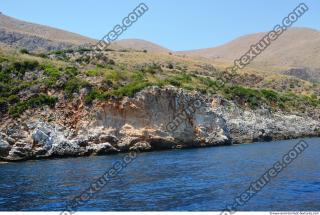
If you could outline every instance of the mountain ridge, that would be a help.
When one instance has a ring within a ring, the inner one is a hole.
[[[290,28],[285,32],[254,60],[249,66],[254,68],[263,69],[267,71],[283,72],[293,68],[306,68],[306,70],[311,70],[317,73],[320,71],[320,31],[309,28]],[[27,49],[30,51],[48,51],[66,49],[72,49],[81,46],[90,46],[95,44],[97,40],[63,30],[46,26],[22,21],[0,13],[0,43]],[[110,46],[111,49],[120,50],[130,50],[145,51],[153,53],[167,53],[171,52],[176,55],[184,55],[194,58],[206,58],[211,61],[222,61],[231,64],[242,55],[247,52],[252,44],[255,44],[267,33],[261,32],[244,35],[219,46],[208,48],[183,51],[172,51],[169,49],[152,42],[141,39],[125,39],[114,41]]]
[[[279,67],[305,67],[320,68],[320,43],[320,33],[318,30],[307,28],[291,28],[285,32],[255,59],[253,63],[254,65],[273,66],[270,64],[274,64]],[[232,61],[239,58],[249,50],[251,45],[258,43],[259,41],[267,33],[256,33],[254,34],[244,35],[222,45],[216,47],[201,49],[177,52],[175,53],[196,57],[202,57],[212,59],[220,59],[230,61]],[[304,55],[299,54],[303,52]]]

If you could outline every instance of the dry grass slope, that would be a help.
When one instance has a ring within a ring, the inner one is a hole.
[[[146,50],[147,52],[156,53],[166,53],[170,52],[170,50],[153,43],[151,43],[151,42],[139,39],[124,39],[122,40],[116,41],[113,43],[112,43],[110,47],[116,49],[131,49],[135,50],[142,51]]]
[[[87,43],[93,43],[96,41],[94,40],[77,34],[62,30],[42,25],[27,22],[16,19],[2,14],[0,14],[0,26],[6,30],[10,32],[14,32],[31,36],[42,37],[40,38],[46,39],[51,41],[68,43],[72,44],[79,45]]]
[[[274,42],[260,55],[255,59],[252,65],[261,68],[271,70],[276,70],[279,68],[302,67],[306,67],[318,69],[320,68],[320,32],[316,30],[305,28],[293,28],[285,32]],[[177,53],[192,56],[203,57],[218,60],[233,61],[241,56],[249,50],[250,46],[258,42],[267,33],[256,33],[238,38],[226,44],[212,48],[211,48],[179,52]]]

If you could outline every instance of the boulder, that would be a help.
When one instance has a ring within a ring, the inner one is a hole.
[[[121,151],[117,149],[110,144],[111,143],[106,142],[106,143],[97,144],[93,144],[87,147],[87,151],[94,154],[99,155],[101,155],[113,153]]]
[[[74,156],[78,156],[83,155],[86,153],[85,148],[81,147],[73,142],[66,140],[62,140],[58,142],[55,142],[52,146],[51,150],[49,152],[51,156],[61,157]]]
[[[152,148],[149,142],[143,141],[139,141],[129,148],[130,151],[150,151]]]
[[[107,142],[114,146],[115,145],[119,142],[119,140],[116,136],[109,134],[111,135],[102,134],[104,135],[100,135],[99,140],[101,142]]]
[[[4,157],[8,156],[9,152],[10,151],[12,147],[11,146],[7,141],[3,140],[1,136],[0,137],[0,157]]]
[[[23,147],[15,146],[12,147],[7,157],[6,156],[6,160],[14,161],[18,161],[30,159],[33,157],[33,152],[32,148],[29,144],[25,144]]]
[[[48,126],[47,124],[43,123],[39,123],[36,129],[33,131],[32,136],[32,137],[34,144],[39,146],[47,150],[51,149],[53,142],[53,137],[55,134],[55,133],[54,129]]]

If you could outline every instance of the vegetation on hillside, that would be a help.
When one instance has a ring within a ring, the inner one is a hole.
[[[149,86],[155,86],[164,87],[170,85],[192,91],[193,90],[206,94],[216,94],[233,101],[245,108],[256,108],[262,106],[276,110],[279,109],[287,111],[307,111],[311,109],[319,108],[320,102],[316,95],[310,95],[296,94],[289,91],[282,92],[271,89],[264,88],[250,87],[239,84],[244,76],[239,75],[234,77],[238,79],[230,80],[221,86],[221,80],[225,80],[224,75],[216,76],[217,70],[210,65],[204,64],[200,64],[198,71],[193,66],[191,72],[188,65],[175,62],[171,60],[162,63],[152,62],[141,64],[138,66],[119,62],[117,64],[110,56],[100,57],[103,63],[93,65],[80,69],[74,64],[68,61],[68,58],[58,58],[54,60],[48,59],[48,55],[42,56],[37,56],[24,50],[20,50],[23,56],[32,56],[28,58],[21,57],[20,54],[16,56],[10,56],[2,55],[0,58],[0,114],[8,114],[13,117],[17,117],[26,110],[30,108],[36,108],[44,106],[54,107],[59,95],[63,95],[65,99],[71,100],[81,94],[86,105],[90,105],[96,100],[107,100],[112,98],[117,99],[127,96],[133,97],[136,93]],[[64,56],[69,53],[73,53],[72,50],[54,52],[59,56]],[[60,60],[68,63],[59,64]],[[79,93],[83,88],[85,93]]]

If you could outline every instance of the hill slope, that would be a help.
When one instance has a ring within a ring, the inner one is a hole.
[[[305,28],[293,28],[285,32],[248,66],[250,67],[268,72],[274,72],[293,76],[310,81],[320,81],[320,32],[316,30]],[[66,31],[46,26],[23,21],[4,15],[0,13],[0,47],[12,46],[16,48],[24,48],[30,51],[47,51],[67,49],[73,49],[80,46],[88,46],[96,43],[96,40]],[[206,58],[216,64],[220,62],[230,64],[236,59],[248,51],[250,46],[257,43],[266,33],[257,33],[238,38],[224,45],[218,47],[180,52],[176,52],[176,54],[183,54],[193,58],[198,57]],[[170,50],[148,41],[137,39],[126,39],[113,42],[109,48],[116,50],[129,50],[146,51],[152,53],[169,53]]]
[[[54,42],[63,43],[69,44],[80,45],[87,43],[92,43],[95,41],[87,37],[81,36],[81,35],[58,29],[42,25],[27,22],[16,19],[2,14],[0,14],[0,24],[2,32],[6,31],[7,32],[19,34],[28,37],[32,38],[34,37],[38,37],[42,39]]]
[[[285,32],[275,41],[258,57],[254,60],[253,64],[258,66],[269,67],[277,66],[278,67],[301,67],[320,68],[320,32],[316,30],[305,28],[293,28]],[[266,33],[258,33],[240,37],[226,44],[212,48],[178,52],[184,54],[191,56],[197,56],[201,57],[231,61],[238,58],[249,50],[250,46],[257,43]]]
[[[166,53],[170,52],[170,50],[166,48],[160,46],[154,43],[147,41],[139,39],[125,39],[117,41],[113,42],[111,46],[117,49],[131,49],[140,51],[147,50],[148,52],[157,53]]]
[[[10,45],[22,48],[25,48],[32,51],[37,50],[43,50],[47,51],[64,49],[71,48],[75,46],[80,46],[88,44],[94,44],[98,41],[81,35],[58,29],[42,25],[27,22],[23,21],[4,15],[0,13],[0,44],[6,45]],[[123,49],[130,49],[137,50],[141,51],[146,50],[149,52],[155,53],[157,52],[162,53],[169,52],[169,50],[153,43],[144,40],[134,39],[127,39],[125,40],[120,40],[112,43],[111,48],[116,50]]]

